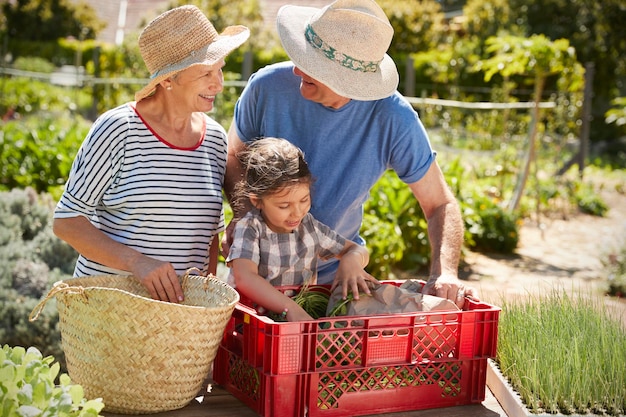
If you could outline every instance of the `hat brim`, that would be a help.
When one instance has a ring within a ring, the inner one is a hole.
[[[361,72],[346,68],[327,58],[316,48],[305,39],[305,29],[310,19],[314,14],[319,12],[319,8],[285,5],[279,10],[277,18],[277,30],[283,47],[295,66],[309,76],[323,83],[337,94],[352,99],[365,101],[382,99],[390,96],[396,91],[399,81],[399,75],[395,64],[389,55],[385,55],[379,66],[379,70],[375,72]]]
[[[225,57],[231,52],[243,44],[248,38],[250,34],[249,29],[244,26],[229,26],[222,32],[216,40],[209,45],[204,56],[199,56],[197,61],[193,62],[188,62],[183,66],[161,74],[150,80],[147,85],[135,93],[135,101],[137,102],[153,94],[158,84],[180,72],[193,66],[204,65],[208,66],[213,65]]]

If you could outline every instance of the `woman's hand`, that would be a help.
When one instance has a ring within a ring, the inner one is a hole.
[[[184,301],[184,294],[177,275],[173,267],[170,263],[157,260],[146,256],[142,255],[133,263],[131,271],[133,275],[137,277],[150,293],[152,298],[158,300],[178,303]]]
[[[173,267],[170,263],[157,260],[147,256],[128,246],[114,240],[97,228],[84,216],[54,219],[53,230],[57,236],[67,242],[75,249],[85,257],[112,268],[130,272],[133,276],[137,277],[149,292],[153,299],[172,302],[181,302],[185,298],[176,273]]]

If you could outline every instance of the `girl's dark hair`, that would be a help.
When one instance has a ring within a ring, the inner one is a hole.
[[[246,205],[248,199],[252,196],[259,198],[275,193],[289,186],[301,183],[311,184],[313,180],[312,175],[304,158],[303,152],[297,147],[285,139],[269,137],[255,140],[237,155],[244,169],[243,179],[237,183],[235,190],[235,197],[233,203],[236,207],[242,207]]]

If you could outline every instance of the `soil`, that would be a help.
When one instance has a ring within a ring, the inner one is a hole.
[[[618,252],[626,243],[626,194],[615,191],[623,187],[625,176],[620,175],[621,186],[615,187],[615,180],[608,186],[604,187],[600,194],[609,207],[608,213],[603,217],[577,213],[569,214],[563,218],[543,218],[525,221],[521,227],[519,243],[514,255],[504,255],[470,252],[466,253],[461,277],[470,281],[470,285],[478,289],[482,300],[495,305],[501,305],[502,301],[518,297],[545,294],[555,290],[562,291],[576,291],[577,293],[604,294],[607,287],[607,270],[605,263],[609,256]],[[626,299],[606,296],[604,300],[610,311],[626,325]]]

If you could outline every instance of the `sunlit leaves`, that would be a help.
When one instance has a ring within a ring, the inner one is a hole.
[[[104,405],[101,399],[87,401],[84,397],[84,392],[80,385],[72,384],[68,374],[61,374],[59,378],[59,384],[54,383],[59,372],[59,364],[50,356],[44,358],[38,349],[31,347],[27,350],[19,346],[12,348],[5,344],[0,353],[0,391],[2,395],[0,399],[0,411],[3,416],[35,417],[44,416],[67,417],[77,417],[98,416]]]

